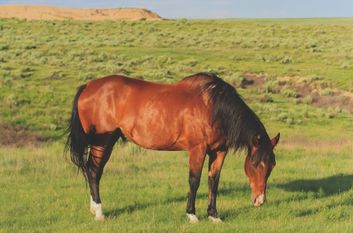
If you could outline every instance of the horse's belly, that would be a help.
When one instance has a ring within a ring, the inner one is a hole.
[[[153,124],[149,124],[149,126],[142,126],[144,127],[136,126],[129,130],[124,127],[125,126],[120,127],[124,135],[131,141],[140,146],[144,148],[158,150],[179,150],[183,149],[178,145],[178,134],[168,131],[157,126],[153,128]]]
[[[206,142],[205,125],[198,123],[198,119],[193,119],[185,120],[184,116],[175,115],[174,117],[165,117],[161,116],[150,118],[145,116],[139,117],[127,124],[121,124],[120,128],[125,136],[131,141],[140,146],[148,149],[161,150],[187,150],[195,145]]]
[[[155,110],[152,108],[144,110],[134,116],[124,117],[124,120],[120,123],[119,127],[127,138],[133,142],[145,148],[159,150],[183,150],[187,149],[188,145],[191,144],[195,141],[195,137],[201,137],[197,134],[200,134],[202,130],[196,130],[192,133],[184,128],[189,129],[199,127],[194,125],[192,121],[185,122],[185,114],[181,111],[174,111],[173,109],[165,110]]]

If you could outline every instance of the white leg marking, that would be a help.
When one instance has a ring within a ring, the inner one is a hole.
[[[210,220],[214,223],[222,223],[222,220],[221,219],[217,217],[217,218],[210,216],[208,217],[209,219]]]
[[[102,210],[102,205],[100,204],[96,204],[96,211],[95,220],[102,221],[100,220],[104,220],[104,216]]]
[[[102,204],[98,204],[95,202],[94,202],[92,197],[90,197],[90,211],[94,216],[95,214],[95,220],[104,220],[104,215],[102,211]]]
[[[199,222],[199,221],[196,215],[192,214],[187,214],[189,213],[186,214],[188,218],[190,223],[195,223]]]

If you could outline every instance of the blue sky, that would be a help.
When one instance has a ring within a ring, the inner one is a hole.
[[[105,0],[52,0],[0,0],[0,4],[14,4],[37,5],[48,5],[68,7],[99,8],[126,7],[141,7],[149,9],[157,13],[165,18],[252,18],[286,18],[319,17],[353,17],[353,0]]]

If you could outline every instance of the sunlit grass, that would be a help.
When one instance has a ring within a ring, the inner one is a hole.
[[[77,174],[72,164],[62,156],[62,145],[58,143],[37,148],[30,147],[22,148],[0,148],[0,184],[2,188],[0,199],[3,204],[0,213],[1,229],[6,232],[45,232],[49,231],[74,232],[110,232],[114,231],[135,232],[208,232],[216,231],[295,232],[301,231],[310,232],[349,232],[353,230],[351,222],[352,214],[352,170],[353,162],[351,158],[352,144],[344,145],[339,149],[305,147],[279,148],[277,152],[277,165],[269,181],[268,194],[268,201],[263,207],[253,208],[250,202],[250,193],[248,181],[243,171],[244,155],[229,154],[222,172],[219,190],[218,207],[220,215],[225,222],[219,226],[209,222],[206,215],[207,201],[207,173],[204,169],[197,201],[197,213],[201,221],[198,225],[190,225],[185,217],[186,197],[188,189],[187,175],[188,171],[187,163],[188,159],[186,152],[160,152],[141,150],[131,144],[117,146],[105,170],[101,185],[101,192],[106,218],[105,222],[95,222],[88,209],[89,193],[82,176]]]

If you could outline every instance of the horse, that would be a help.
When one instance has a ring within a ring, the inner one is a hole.
[[[251,199],[254,206],[260,206],[265,202],[267,181],[276,163],[273,150],[280,138],[280,134],[270,139],[261,121],[242,99],[234,87],[212,73],[197,73],[172,84],[153,83],[120,75],[113,75],[90,81],[79,88],[74,99],[66,146],[69,151],[72,162],[82,171],[90,189],[90,210],[97,220],[104,220],[99,190],[99,185],[105,164],[109,159],[114,145],[119,138],[126,139],[144,148],[156,150],[175,151],[185,150],[189,152],[189,191],[187,200],[186,215],[191,223],[198,222],[195,206],[196,194],[200,183],[201,171],[207,154],[208,156],[208,206],[207,210],[208,218],[215,222],[220,222],[216,206],[217,191],[222,167],[228,151],[241,149],[247,151],[244,169],[249,179],[251,190]]]

